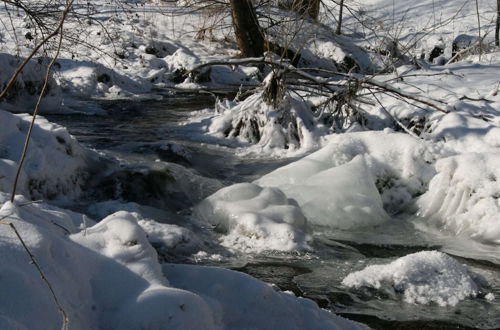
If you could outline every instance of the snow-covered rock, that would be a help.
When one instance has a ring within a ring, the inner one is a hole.
[[[58,197],[70,198],[78,196],[81,192],[81,187],[89,173],[89,169],[92,163],[98,159],[97,154],[82,147],[68,132],[65,128],[50,122],[42,117],[38,117],[34,127],[26,159],[21,174],[17,192],[33,199],[42,198],[52,199]],[[16,115],[0,110],[0,191],[10,191],[18,162],[21,156],[25,139],[32,117],[26,114]]]
[[[309,236],[306,219],[295,201],[288,199],[278,188],[263,188],[257,185],[249,183],[240,183],[222,189],[201,202],[195,209],[195,214],[201,221],[213,225],[215,230],[223,234],[222,245],[234,249],[247,252],[259,252],[265,250],[272,250],[287,251],[301,249],[308,249]]]
[[[407,303],[422,304],[436,303],[441,306],[454,305],[469,297],[473,298],[478,295],[479,289],[466,266],[462,265],[451,257],[443,253],[435,251],[423,251],[400,258],[389,264],[368,266],[363,270],[349,274],[342,282],[343,285],[354,288],[368,287],[388,292],[392,294],[402,295],[402,299]]]

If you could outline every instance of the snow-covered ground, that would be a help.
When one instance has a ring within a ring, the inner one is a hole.
[[[375,75],[372,79],[437,103],[447,113],[389,93],[365,94],[355,119],[330,128],[312,110],[322,97],[303,98],[301,93],[288,93],[280,109],[265,103],[260,92],[242,100],[218,101],[215,111],[207,110],[183,125],[203,143],[219,143],[239,156],[266,159],[291,158],[289,163],[253,181],[223,187],[223,183],[176,164],[156,162],[154,167],[178,180],[169,192],[195,208],[176,213],[122,200],[94,201],[83,210],[93,217],[54,206],[77,204],[90,183],[111,167],[116,170],[122,163],[110,164],[109,156],[83,147],[65,128],[38,117],[14,204],[7,201],[22,149],[36,95],[43,80],[45,60],[30,62],[0,112],[0,258],[0,329],[54,328],[61,326],[65,311],[71,329],[245,329],[356,329],[360,326],[318,307],[314,302],[277,289],[242,273],[215,267],[163,263],[169,254],[183,257],[190,262],[219,262],[231,256],[270,254],[323,256],[315,251],[317,232],[330,231],[347,234],[355,242],[358,232],[379,241],[396,234],[393,228],[405,228],[442,251],[415,252],[399,258],[387,257],[381,262],[346,267],[344,277],[335,280],[352,292],[376,290],[396,301],[429,306],[453,307],[467,301],[496,302],[498,283],[461,263],[454,256],[491,262],[494,273],[500,263],[500,51],[491,44],[496,2],[480,1],[481,33],[478,28],[474,2],[447,0],[403,1],[348,1],[342,38],[329,36],[328,24],[334,24],[335,12],[321,11],[320,20],[324,25],[312,32],[310,21],[289,45],[303,49],[302,67],[315,63],[324,70],[340,70],[347,56],[354,59],[361,74],[394,67],[394,72]],[[80,113],[106,115],[106,110],[82,106],[83,99],[162,99],[170,90],[256,86],[265,78],[255,66],[216,66],[201,73],[196,81],[185,73],[203,62],[237,56],[237,49],[227,29],[201,29],[221,14],[212,17],[179,4],[160,2],[126,3],[118,12],[105,4],[97,4],[95,17],[109,28],[105,32],[96,21],[81,31],[73,21],[67,24],[88,44],[66,45],[50,81],[50,89],[41,109],[47,113]],[[27,55],[34,42],[24,37],[32,29],[21,16],[7,17],[4,7],[0,11],[5,30],[0,45],[1,83],[2,87],[18,64],[15,54]],[[462,40],[474,41],[479,32],[484,39],[483,54],[475,47],[451,64],[454,39],[464,33]],[[398,61],[387,62],[388,40],[397,40]],[[272,30],[274,40],[280,40],[280,30]]]

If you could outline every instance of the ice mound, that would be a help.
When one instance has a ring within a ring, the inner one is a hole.
[[[28,152],[20,178],[17,193],[36,199],[43,198],[53,199],[59,196],[72,197],[78,196],[81,191],[81,186],[86,176],[90,160],[98,157],[94,153],[81,147],[75,138],[71,136],[64,127],[52,123],[39,116],[34,127]],[[19,159],[20,159],[26,134],[32,117],[28,115],[16,115],[0,110],[0,191],[10,191]]]
[[[469,297],[476,297],[479,292],[478,287],[469,273],[467,267],[461,264],[446,254],[436,251],[423,251],[400,258],[389,264],[368,266],[363,270],[349,274],[342,282],[343,285],[354,288],[368,287],[380,290],[390,291],[402,295],[405,302],[415,304],[423,304],[436,303],[441,306],[454,305]]]
[[[357,156],[351,161],[345,164],[322,171],[309,177],[304,181],[291,185],[280,186],[286,195],[297,200],[303,212],[312,223],[346,229],[363,226],[376,225],[384,222],[388,217],[383,208],[382,200],[364,160],[364,156]]]
[[[434,172],[432,166],[426,163],[432,161],[432,156],[424,143],[405,134],[378,132],[357,132],[332,136],[327,145],[318,151],[300,160],[278,169],[260,178],[256,183],[265,187],[278,187],[290,198],[297,200],[307,218],[312,222],[339,228],[349,228],[361,226],[377,225],[387,220],[388,216],[384,210],[395,212],[405,209],[415,196],[423,193]]]
[[[255,184],[247,183],[240,183],[222,189],[201,202],[195,209],[196,216],[203,221],[214,226],[216,231],[223,233],[222,244],[227,247],[248,252],[259,252],[265,250],[274,250],[287,251],[308,248],[307,222],[296,202],[289,199],[278,188],[263,188]]]
[[[437,162],[436,167],[438,174],[430,181],[429,191],[422,196],[418,202],[421,216],[428,218],[431,223],[440,228],[457,235],[464,235],[486,243],[500,244],[500,201],[500,152],[491,151],[483,153],[468,153],[457,156],[442,159]]]

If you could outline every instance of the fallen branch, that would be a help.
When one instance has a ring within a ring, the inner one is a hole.
[[[386,83],[377,81],[372,78],[361,78],[349,73],[344,73],[320,69],[309,68],[305,70],[297,68],[287,62],[270,60],[263,57],[256,58],[230,59],[203,63],[193,68],[187,74],[191,76],[199,72],[206,67],[216,65],[223,65],[230,66],[255,64],[253,65],[263,64],[279,68],[288,73],[309,81],[328,90],[328,91],[337,95],[341,93],[351,85],[346,82],[352,82],[363,88],[376,87],[386,91],[428,106],[436,110],[448,114],[448,110],[442,106],[447,104],[442,101],[429,98],[425,98],[417,94],[405,92]],[[330,74],[334,77],[343,77],[343,80],[333,80],[322,77],[315,76],[304,71],[310,71],[316,71]]]

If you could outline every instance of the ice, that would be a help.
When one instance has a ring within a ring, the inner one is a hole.
[[[493,151],[485,153],[465,153],[461,155],[442,159],[438,161],[436,167],[438,174],[432,179],[428,191],[419,199],[420,215],[427,218],[430,223],[454,235],[466,236],[487,243],[500,244],[500,222],[498,216],[500,212],[500,205],[498,199],[500,195],[500,184],[498,180],[500,173],[498,165],[500,161],[500,152]]]
[[[278,188],[263,188],[255,184],[247,183],[240,183],[222,189],[202,201],[195,209],[195,216],[203,222],[214,226],[215,230],[223,234],[221,242],[226,247],[248,252],[258,252],[266,250],[273,250],[286,251],[309,248],[308,243],[309,239],[306,219],[294,201],[289,199]]]
[[[323,148],[312,154],[266,175],[256,181],[260,186],[278,187],[290,198],[297,200],[307,218],[313,223],[346,229],[362,226],[378,225],[389,219],[386,210],[396,212],[405,208],[412,202],[413,197],[423,193],[434,172],[432,166],[426,163],[434,158],[433,153],[427,144],[405,134],[386,132],[359,132],[333,135]]]
[[[369,266],[362,270],[350,274],[342,281],[343,285],[354,288],[368,287],[384,291],[389,290],[394,294],[401,295],[404,302],[415,304],[426,304],[435,303],[441,306],[454,305],[465,299],[477,297],[479,288],[466,266],[462,265],[449,256],[441,252],[433,251],[424,251],[405,256],[387,264]]]
[[[381,224],[389,218],[383,208],[382,200],[375,186],[374,181],[367,167],[363,156],[357,156],[351,161],[343,165],[325,170],[306,178],[295,184],[280,187],[286,195],[297,200],[308,220],[313,223],[328,226],[345,229]]]
[[[256,144],[253,152],[258,153],[272,154],[278,150],[286,150],[285,154],[290,154],[312,150],[318,146],[320,137],[325,131],[317,123],[310,110],[310,106],[299,97],[292,94],[285,95],[283,102],[275,107],[266,103],[263,99],[262,93],[258,92],[238,103],[231,102],[219,103],[220,113],[211,118],[208,127],[208,133],[219,138],[233,138],[243,142]]]

